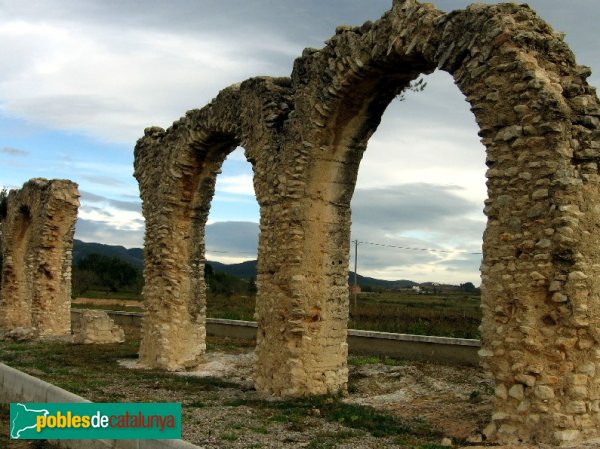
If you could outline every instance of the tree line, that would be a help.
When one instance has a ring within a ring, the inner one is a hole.
[[[73,265],[72,274],[72,290],[74,296],[81,296],[91,291],[109,292],[113,293],[124,292],[140,296],[143,285],[143,276],[142,271],[131,264],[115,256],[109,256],[92,253],[80,259]],[[229,297],[236,295],[256,295],[256,284],[254,278],[248,280],[238,278],[223,272],[215,272],[210,264],[205,265],[205,279],[209,293]]]

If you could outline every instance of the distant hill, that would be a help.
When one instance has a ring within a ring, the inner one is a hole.
[[[207,261],[208,264],[210,264],[215,272],[223,272],[230,275],[240,278],[246,279],[255,278],[256,276],[257,260],[251,260],[240,263],[234,264],[224,264],[219,262],[211,261]]]
[[[140,248],[127,249],[122,246],[118,246],[83,242],[79,240],[74,240],[73,255],[73,261],[76,263],[87,255],[95,253],[107,256],[115,256],[139,269],[143,269],[143,250]],[[230,275],[245,279],[255,278],[256,274],[257,260],[252,260],[234,264],[225,264],[214,261],[208,261],[215,272],[223,272]],[[359,273],[358,278],[359,285],[386,288],[407,288],[419,284],[409,280],[399,280],[391,281],[362,276]],[[351,270],[349,273],[349,284],[352,284],[354,280],[354,274]]]
[[[359,274],[357,277],[357,281],[360,286],[364,286],[379,287],[387,289],[400,288],[409,288],[419,284],[413,281],[407,280],[397,280],[391,281],[362,276]],[[354,272],[350,270],[349,275],[349,285],[352,285],[354,282]]]
[[[115,256],[139,269],[143,269],[143,250],[140,248],[136,248],[128,249],[122,246],[117,246],[94,243],[89,243],[78,240],[74,240],[73,251],[73,263],[75,264],[80,260],[91,254],[98,254],[106,256]]]

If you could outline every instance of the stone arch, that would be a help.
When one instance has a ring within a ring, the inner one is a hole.
[[[202,109],[190,111],[166,131],[160,128],[147,128],[143,138],[138,141],[135,152],[135,176],[139,183],[146,223],[144,276],[145,284],[143,293],[147,312],[143,318],[140,364],[147,366],[172,370],[197,365],[205,350],[206,297],[204,276],[205,254],[204,233],[217,176],[227,155],[238,146],[244,146],[246,157],[253,166],[255,192],[261,209],[270,207],[267,200],[269,178],[276,174],[264,167],[270,162],[257,155],[259,151],[267,153],[274,140],[270,134],[280,124],[281,118],[273,109],[281,103],[287,80],[256,78],[223,90],[211,103]],[[256,112],[241,114],[242,109]]]
[[[348,254],[351,198],[362,154],[388,103],[418,75],[439,68],[450,73],[472,107],[487,152],[488,224],[484,235],[483,286],[482,363],[496,378],[495,414],[484,434],[499,441],[556,443],[596,436],[600,395],[599,306],[600,286],[597,282],[600,261],[594,249],[600,235],[600,214],[591,201],[599,197],[600,110],[595,92],[585,81],[591,71],[578,65],[562,38],[525,5],[474,5],[445,15],[430,4],[395,0],[392,9],[379,20],[359,27],[340,27],[322,50],[306,49],[294,65],[291,79],[254,78],[224,91],[207,107],[193,111],[166,131],[151,127],[136,146],[136,173],[142,193],[146,221],[145,295],[149,309],[143,325],[142,363],[172,369],[195,363],[201,353],[204,333],[201,259],[193,260],[190,241],[201,248],[207,200],[214,187],[214,170],[234,144],[242,144],[254,168],[254,182],[261,213],[258,271],[256,388],[263,393],[294,396],[339,392],[346,389],[347,374]],[[192,211],[196,214],[195,229],[190,225]],[[176,346],[174,338],[180,338],[185,347]]]
[[[16,332],[26,336],[43,338],[52,337],[67,337],[70,333],[71,269],[74,228],[79,204],[77,185],[67,180],[48,180],[37,178],[27,182],[21,189],[10,191],[7,200],[6,216],[2,221],[2,245],[3,261],[0,300],[0,330],[7,335]]]
[[[488,438],[506,442],[558,442],[596,435],[597,420],[598,323],[600,314],[596,301],[600,291],[595,282],[597,258],[591,242],[599,237],[597,210],[586,199],[598,197],[599,108],[595,91],[585,83],[590,69],[579,66],[562,38],[526,6],[509,5],[477,5],[447,14],[413,1],[396,1],[391,11],[376,22],[354,28],[340,27],[323,50],[308,49],[296,63],[292,77],[295,111],[305,118],[304,124],[288,124],[285,147],[289,164],[301,154],[306,158],[296,220],[303,237],[295,252],[301,284],[291,282],[291,296],[300,298],[287,315],[297,321],[296,337],[288,338],[288,346],[296,347],[294,367],[280,363],[276,374],[266,361],[278,355],[275,338],[259,353],[258,380],[263,370],[289,385],[284,391],[276,381],[256,385],[265,390],[294,394],[319,393],[344,388],[346,371],[344,350],[347,308],[346,283],[350,221],[350,203],[361,155],[387,104],[410,80],[437,67],[450,73],[474,112],[487,153],[488,198],[485,209],[489,221],[484,236],[483,284],[482,365],[496,377],[495,414],[485,432]]]

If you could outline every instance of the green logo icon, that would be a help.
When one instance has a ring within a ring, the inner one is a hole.
[[[177,403],[10,403],[10,439],[181,439],[181,405]]]

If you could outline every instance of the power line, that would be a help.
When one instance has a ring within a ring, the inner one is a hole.
[[[374,246],[387,247],[406,250],[417,251],[426,251],[455,254],[453,253],[461,253],[475,255],[481,255],[483,252],[472,252],[464,250],[447,250],[426,248],[406,247],[394,245],[363,241],[357,241],[358,244],[365,244]]]
[[[255,255],[258,253],[257,252],[237,251],[223,251],[206,249],[205,252],[215,253],[234,254],[251,254]]]
[[[408,247],[364,241],[352,240],[356,244],[364,244],[373,246],[386,247],[405,250],[416,251],[425,251],[443,253],[451,254],[460,253],[472,255],[481,255],[483,252],[472,252],[465,250],[449,250],[426,248]],[[211,250],[207,248],[206,252],[214,253],[231,254],[251,254],[256,255],[256,252],[242,251],[231,251]]]

